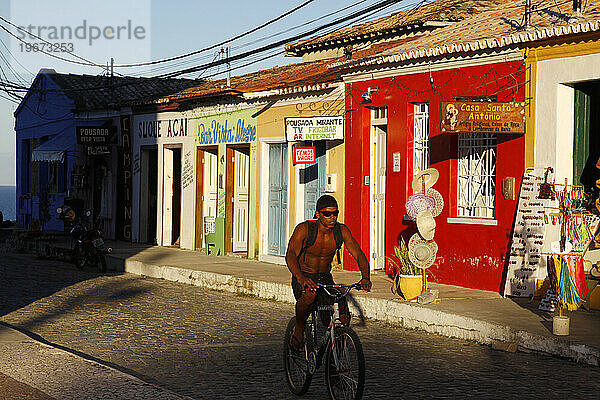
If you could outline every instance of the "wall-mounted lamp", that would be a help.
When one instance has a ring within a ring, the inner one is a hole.
[[[376,92],[378,91],[378,87],[373,87],[375,88],[368,87],[367,89],[361,96],[363,100],[363,103],[368,103],[372,101],[372,99],[371,94]]]

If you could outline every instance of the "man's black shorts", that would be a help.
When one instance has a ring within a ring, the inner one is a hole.
[[[334,284],[333,278],[331,273],[303,273],[305,277],[310,278],[314,283],[329,284]],[[303,292],[303,288],[298,281],[295,276],[292,276],[292,280],[291,283],[294,295],[297,301],[302,296]],[[331,298],[322,292],[321,294],[317,295],[316,302],[318,304],[331,304]],[[345,297],[338,302],[340,311],[340,314],[349,314],[348,304]]]

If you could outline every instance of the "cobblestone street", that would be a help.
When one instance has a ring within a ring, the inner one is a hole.
[[[92,269],[80,271],[68,264],[17,255],[3,257],[0,263],[2,282],[0,286],[0,320],[46,342],[107,365],[184,396],[215,399],[273,399],[292,398],[283,379],[281,356],[282,338],[286,324],[293,312],[293,305],[205,290],[191,286],[128,274],[97,275]],[[499,352],[486,346],[388,326],[368,320],[366,326],[354,326],[363,343],[367,367],[366,399],[421,398],[461,398],[467,396],[482,398],[598,398],[600,391],[600,369],[560,359],[535,354]],[[305,399],[322,399],[327,397],[323,373],[319,370]]]

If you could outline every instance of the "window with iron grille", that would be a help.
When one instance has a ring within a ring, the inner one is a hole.
[[[497,139],[494,133],[470,133],[466,134],[459,134],[458,139],[458,217],[495,218],[496,173],[496,147]]]
[[[416,103],[414,106],[414,149],[413,174],[415,175],[428,168],[429,168],[429,103]]]

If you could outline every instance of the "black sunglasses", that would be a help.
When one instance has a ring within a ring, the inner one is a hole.
[[[322,215],[326,217],[330,217],[331,215],[338,216],[339,214],[339,210],[334,210],[336,211],[319,211]]]

